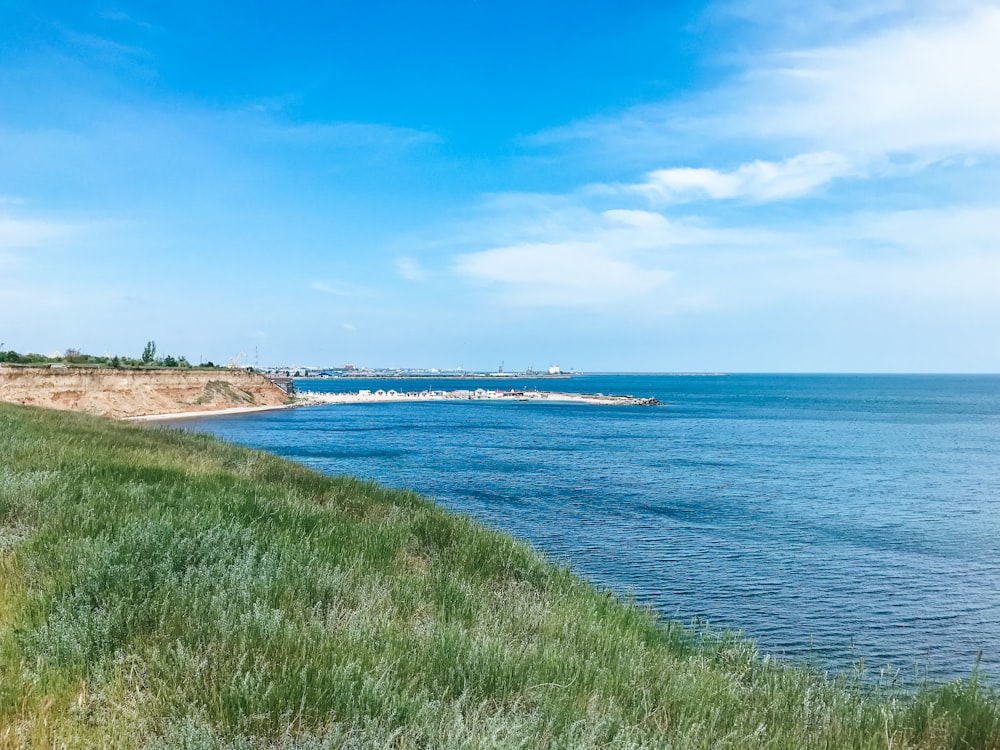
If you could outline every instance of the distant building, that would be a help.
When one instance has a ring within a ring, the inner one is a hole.
[[[344,365],[342,369],[346,372],[354,372],[358,369],[357,368],[354,364],[349,363]]]
[[[561,370],[559,366],[555,365],[548,366],[548,375],[556,375],[561,374]]]

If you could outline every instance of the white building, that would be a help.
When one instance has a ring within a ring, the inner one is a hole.
[[[559,366],[555,365],[550,365],[548,368],[548,375],[556,375],[561,374],[561,370]]]

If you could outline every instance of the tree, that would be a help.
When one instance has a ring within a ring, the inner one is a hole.
[[[178,362],[172,355],[168,355],[163,358],[162,362],[163,366],[168,367],[178,367]]]
[[[147,343],[143,351],[141,358],[142,363],[148,365],[154,362],[156,353],[156,346],[155,341],[150,340]]]

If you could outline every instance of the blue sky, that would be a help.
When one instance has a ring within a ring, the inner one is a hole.
[[[138,355],[149,338],[165,353],[224,362],[243,350],[263,364],[405,366],[480,369],[559,366],[592,371],[1000,371],[1000,36],[1000,3],[926,0],[571,3],[211,3],[0,2],[0,343],[20,351],[80,350]]]

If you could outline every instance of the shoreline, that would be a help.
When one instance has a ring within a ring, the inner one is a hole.
[[[239,407],[231,407],[213,410],[204,410],[157,414],[141,415],[121,418],[117,421],[128,422],[145,422],[164,421],[176,419],[185,419],[210,416],[229,415],[268,411],[294,408],[300,404],[285,404],[281,405],[274,405]]]
[[[657,399],[636,397],[629,395],[590,394],[538,391],[485,391],[481,389],[475,392],[462,390],[448,391],[395,392],[391,391],[330,393],[308,392],[300,393],[294,402],[280,405],[234,407],[212,410],[203,410],[134,416],[123,418],[119,421],[138,422],[153,422],[251,413],[314,406],[352,404],[451,401],[491,401],[573,403],[606,406],[656,406],[662,404]]]
[[[226,442],[160,429],[140,430],[67,412],[0,408],[9,429],[0,433],[0,450],[12,459],[5,479],[13,499],[4,552],[12,555],[0,632],[10,647],[0,651],[8,724],[3,737],[24,748],[37,736],[65,739],[67,746],[191,746],[191,736],[217,746],[237,731],[249,747],[272,745],[298,710],[295,740],[319,747],[353,733],[364,746],[386,746],[415,738],[432,746],[497,744],[497,736],[525,745],[597,746],[666,747],[692,737],[700,746],[871,747],[890,745],[922,748],[997,747],[1000,704],[990,681],[977,674],[947,682],[887,667],[861,683],[860,671],[830,672],[821,664],[763,653],[738,631],[717,629],[696,618],[688,624],[589,580],[509,534],[417,494],[360,478],[326,475],[299,463]],[[115,638],[93,637],[81,661],[50,658],[35,672],[28,667],[66,647],[65,633],[90,633],[98,616],[117,629]],[[134,686],[115,670],[125,662],[139,675],[156,674],[156,700],[135,700]],[[485,713],[466,698],[471,685],[492,690]],[[197,658],[170,658],[177,644],[197,643]],[[97,676],[82,686],[80,664]],[[54,619],[33,617],[34,611],[56,612]],[[611,721],[619,734],[604,743]],[[371,700],[357,701],[359,683]],[[255,653],[251,674],[245,654]],[[545,716],[566,717],[553,726]],[[401,704],[413,710],[395,717]]]

